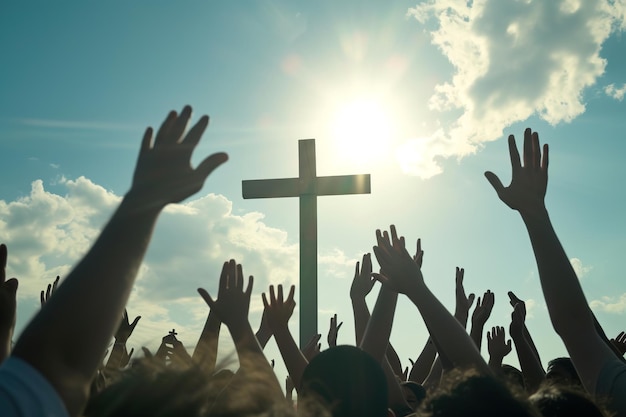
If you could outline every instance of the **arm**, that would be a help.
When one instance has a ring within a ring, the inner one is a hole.
[[[455,311],[454,316],[464,328],[467,326],[469,311],[473,303],[475,296],[472,292],[467,296],[466,296],[463,284],[464,276],[464,269],[462,268],[456,267],[455,284]]]
[[[480,352],[484,327],[484,326],[491,314],[495,301],[494,293],[489,290],[483,294],[482,301],[480,297],[478,298],[476,306],[472,316],[472,324],[470,334],[472,339]]]
[[[294,294],[296,289],[292,285],[287,299],[283,301],[283,288],[280,284],[278,287],[278,295],[276,296],[273,286],[270,286],[270,293],[269,302],[265,293],[262,294],[263,302],[271,329],[288,372],[292,380],[297,392],[299,391],[304,370],[308,364],[308,362],[298,347],[289,330],[288,323],[295,307]]]
[[[510,301],[514,309],[511,314],[510,335],[514,343],[520,365],[524,379],[525,386],[528,393],[533,393],[538,389],[545,379],[545,373],[535,346],[525,324],[526,311],[525,302],[517,297],[511,292],[509,292]]]
[[[511,340],[505,341],[505,332],[504,327],[497,326],[492,328],[491,332],[487,331],[488,351],[490,356],[489,365],[494,374],[502,374],[502,362],[504,357],[510,353],[512,349]]]
[[[225,264],[223,271],[225,270],[220,279],[220,287],[222,291],[217,299],[213,300],[206,290],[200,288],[198,291],[210,307],[217,315],[220,320],[227,326],[235,344],[239,360],[240,367],[237,373],[238,377],[249,378],[258,381],[263,381],[262,388],[267,390],[264,396],[269,399],[284,399],[280,385],[255,336],[248,319],[250,300],[253,284],[253,276],[249,277],[248,284],[244,291],[244,277],[241,264],[237,264],[233,259]]]
[[[409,380],[422,384],[423,384],[430,372],[437,353],[437,349],[431,337],[429,337],[421,353],[413,365],[409,375]]]
[[[385,356],[393,323],[393,319],[397,302],[397,293],[390,288],[381,287],[373,312],[371,316],[361,343],[360,348],[371,355],[377,361],[381,363]]]
[[[264,309],[262,315],[261,322],[259,328],[256,333],[257,340],[259,341],[260,346],[264,349],[269,340],[272,336],[272,332],[268,321],[267,316]]]
[[[430,333],[455,366],[464,368],[473,367],[483,374],[491,375],[491,371],[463,328],[426,286],[420,269],[406,250],[404,244],[404,238],[398,238],[394,226],[391,226],[391,242],[388,234],[377,231],[378,245],[374,247],[375,254],[382,269],[386,275],[375,274],[376,279],[380,280],[384,285],[390,285],[395,292],[406,294],[420,312]]]
[[[148,128],[144,136],[131,188],[90,250],[76,266],[41,310],[24,330],[15,347],[14,354],[34,367],[55,387],[71,415],[78,415],[84,406],[92,378],[100,364],[102,356],[118,325],[159,214],[167,204],[181,201],[199,191],[208,175],[228,158],[224,153],[213,154],[193,169],[190,165],[191,154],[208,124],[208,117],[204,116],[183,136],[192,111],[187,105],[180,115],[175,112],[169,114],[152,143],[152,129]]]
[[[6,245],[0,243],[0,364],[11,354],[11,345],[16,319],[16,293],[18,286],[18,279],[12,278],[6,281],[6,269],[8,253]]]
[[[537,133],[527,128],[524,135],[524,153],[522,166],[514,137],[509,135],[509,149],[512,166],[512,181],[508,187],[504,187],[496,175],[490,172],[484,174],[496,191],[500,199],[511,208],[519,212],[526,226],[537,263],[541,285],[553,326],[563,341],[585,387],[591,394],[595,394],[597,380],[601,369],[607,362],[615,358],[615,355],[599,336],[595,328],[594,320],[578,279],[554,230],[544,202],[547,187],[548,169],[548,146],[544,145],[542,154]]]
[[[330,319],[330,326],[327,338],[327,340],[329,348],[332,347],[336,347],[337,345],[337,340],[338,332],[343,323],[343,322],[337,324],[337,314],[333,314],[335,315]]]
[[[353,281],[350,290],[350,294],[353,310],[355,325],[355,332],[356,346],[360,345],[370,317],[369,311],[366,303],[365,298],[371,291],[376,281],[371,277],[372,269],[371,254],[363,254],[362,263],[357,262]]]

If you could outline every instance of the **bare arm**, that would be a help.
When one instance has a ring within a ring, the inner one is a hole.
[[[429,337],[421,353],[413,365],[409,374],[409,380],[422,384],[423,384],[430,372],[437,353],[436,347],[431,337]]]
[[[383,235],[377,230],[378,245],[374,247],[374,251],[383,271],[387,276],[377,274],[376,278],[386,285],[391,285],[394,291],[406,294],[419,310],[431,334],[437,341],[447,356],[456,367],[473,367],[483,374],[491,375],[490,369],[463,328],[426,286],[420,269],[406,250],[404,244],[404,238],[398,238],[394,226],[391,226],[391,241],[386,231]]]
[[[615,355],[599,336],[595,328],[594,320],[579,281],[553,228],[544,201],[547,187],[548,169],[548,146],[544,145],[542,154],[537,133],[527,129],[524,134],[524,145],[523,166],[513,135],[509,136],[509,149],[513,172],[511,184],[505,188],[496,175],[490,172],[484,173],[496,191],[500,199],[511,208],[519,212],[526,226],[537,263],[541,285],[553,326],[564,342],[569,354],[586,389],[593,395],[600,371],[607,361],[614,359]]]
[[[191,113],[191,107],[186,107],[179,116],[175,111],[169,114],[153,142],[151,127],[145,132],[131,188],[114,214],[90,250],[75,267],[46,304],[25,329],[15,347],[14,354],[32,365],[55,387],[71,415],[78,415],[84,406],[92,378],[100,364],[102,356],[118,325],[159,214],[167,204],[178,202],[199,191],[208,175],[228,158],[224,153],[217,153],[206,159],[194,170],[190,165],[190,157],[208,123],[208,117],[204,117],[184,136]]]
[[[470,332],[471,339],[472,339],[480,352],[481,349],[483,333],[486,322],[490,316],[495,302],[495,296],[489,289],[484,293],[481,302],[481,297],[478,298],[475,309],[472,316],[472,324]]]
[[[14,278],[6,280],[6,269],[8,253],[6,245],[0,243],[0,364],[11,354],[11,345],[16,319],[16,293],[18,286],[18,280]]]

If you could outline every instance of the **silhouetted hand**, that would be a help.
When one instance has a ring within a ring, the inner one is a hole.
[[[198,143],[208,124],[209,118],[205,115],[185,134],[186,128],[191,116],[192,108],[186,105],[179,116],[175,111],[170,112],[161,126],[153,141],[153,128],[148,128],[144,134],[131,188],[130,195],[135,195],[139,200],[153,204],[157,208],[181,201],[200,190],[209,174],[220,165],[228,160],[228,156],[224,153],[215,153],[203,160],[195,169],[190,166],[190,159],[193,151]]]
[[[368,253],[363,255],[362,261],[361,263],[357,262],[356,265],[354,277],[350,289],[350,295],[351,299],[364,299],[371,291],[376,281],[371,275],[372,271],[371,254]]]
[[[136,316],[132,323],[129,323],[129,320],[126,308],[125,310],[122,319],[118,328],[115,334],[116,343],[121,343],[125,344],[131,335],[135,328],[138,322],[141,318],[141,316]]]
[[[511,336],[522,337],[524,332],[524,328],[526,315],[526,311],[525,302],[517,297],[513,292],[509,291],[508,295],[510,299],[510,303],[514,309],[511,315],[511,323],[509,329]]]
[[[317,334],[312,337],[302,349],[302,353],[309,363],[315,356],[320,353],[321,347],[321,343],[319,343],[320,337],[321,339],[321,334]]]
[[[273,284],[270,287],[270,297],[269,302],[265,293],[262,294],[262,298],[269,325],[272,328],[273,332],[282,327],[288,325],[288,322],[292,315],[296,304],[294,300],[295,286],[291,286],[287,299],[283,299],[283,289],[282,285],[278,285],[278,295],[276,296]]]
[[[465,326],[470,309],[474,301],[475,297],[474,293],[470,293],[469,296],[466,296],[463,284],[464,274],[464,269],[462,268],[456,267],[456,278],[455,297],[456,301],[455,312],[455,317]],[[465,319],[462,322],[461,319]]]
[[[626,353],[626,333],[622,330],[614,339],[610,339],[611,343],[617,348],[619,352],[623,355]]]
[[[15,277],[6,281],[6,269],[8,254],[6,245],[0,243],[0,330],[7,338],[6,342],[7,346],[11,344],[11,339],[16,320],[16,293],[18,286],[18,281]],[[3,345],[6,341],[2,341]]]
[[[199,288],[198,291],[204,300],[215,313],[221,321],[229,327],[234,326],[242,326],[248,323],[248,315],[251,295],[253,284],[253,276],[249,277],[248,284],[244,292],[244,277],[241,264],[237,264],[235,260],[232,259],[227,263],[226,274],[223,273],[220,278],[219,298],[214,301],[206,290]]]
[[[495,295],[488,289],[483,295],[482,300],[479,296],[472,317],[472,323],[476,325],[484,325],[490,316],[495,302]]]
[[[41,306],[42,308],[52,295],[56,289],[58,285],[60,277],[61,276],[57,276],[53,283],[54,284],[48,284],[47,288],[45,292],[42,290],[40,293],[40,300]]]
[[[381,232],[380,230],[376,230],[377,244],[374,248],[375,255],[381,268],[381,274],[371,274],[384,285],[396,292],[404,294],[408,294],[415,289],[418,284],[423,282],[423,277],[420,268],[411,255],[406,251],[404,237],[398,237],[396,232],[395,225],[390,225],[391,238],[387,231]]]
[[[549,151],[547,143],[543,147],[543,158],[541,151],[538,134],[530,129],[525,129],[524,136],[523,166],[520,161],[520,157],[513,134],[509,136],[509,150],[512,168],[512,179],[509,187],[504,187],[499,178],[493,173],[489,171],[485,172],[485,176],[496,191],[500,199],[511,208],[516,210],[523,214],[535,213],[545,210],[544,200],[547,188]]]
[[[416,248],[416,252],[413,258],[418,267],[421,269],[423,261],[424,252],[421,247],[421,239],[417,238]]]
[[[511,352],[512,348],[511,340],[505,341],[505,332],[504,327],[497,326],[492,328],[491,332],[487,331],[488,351],[491,358],[493,358],[501,364],[503,358]]]
[[[337,314],[333,314],[335,315],[330,319],[330,326],[327,338],[328,345],[329,347],[333,347],[337,346],[337,338],[338,332],[343,323],[343,322],[337,324]]]

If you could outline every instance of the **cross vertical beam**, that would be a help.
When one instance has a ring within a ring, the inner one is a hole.
[[[300,225],[300,287],[299,291],[300,309],[300,345],[301,349],[317,332],[317,196],[328,195],[359,194],[370,194],[370,174],[354,175],[317,177],[316,170],[315,139],[299,140],[299,178],[272,179],[266,180],[242,180],[242,193],[244,199],[259,198],[299,197]]]

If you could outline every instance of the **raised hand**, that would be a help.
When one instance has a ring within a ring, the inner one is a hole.
[[[619,352],[623,355],[626,353],[626,334],[623,330],[614,339],[610,339],[611,343],[617,348]]]
[[[277,295],[275,293],[273,284],[270,287],[270,297],[269,302],[265,293],[262,294],[262,297],[266,315],[267,315],[268,322],[274,333],[288,325],[288,322],[292,315],[296,304],[294,298],[295,290],[295,286],[291,286],[287,299],[283,299],[283,286],[278,284]]]
[[[362,261],[361,263],[357,262],[354,276],[350,290],[350,295],[351,299],[364,299],[371,291],[376,281],[371,276],[372,271],[371,254],[368,253],[363,255]]]
[[[253,276],[249,277],[248,285],[244,291],[244,277],[241,264],[237,264],[235,260],[232,259],[225,264],[226,273],[220,277],[220,286],[218,299],[214,300],[205,289],[199,288],[198,292],[209,306],[217,315],[220,320],[230,328],[233,326],[242,326],[248,323],[248,315],[251,295],[253,284]]]
[[[508,139],[510,156],[512,168],[512,179],[509,187],[504,187],[499,178],[493,173],[489,171],[485,172],[485,176],[496,191],[500,199],[511,208],[517,210],[521,213],[534,213],[545,210],[544,200],[547,188],[549,151],[547,143],[543,147],[543,156],[539,143],[538,133],[526,128],[524,133],[523,166],[520,161],[520,156],[516,145],[514,136],[510,135]]]
[[[321,343],[319,343],[320,337],[321,339],[321,334],[317,334],[312,337],[302,349],[302,353],[306,359],[309,363],[315,356],[320,353],[321,347]]]
[[[191,116],[192,110],[190,106],[185,106],[179,115],[174,111],[170,112],[161,126],[153,141],[153,128],[147,128],[142,141],[141,148],[135,171],[130,194],[137,196],[143,201],[150,202],[157,208],[183,200],[200,190],[209,174],[228,159],[226,153],[215,153],[203,160],[195,169],[191,167],[190,162],[191,155],[208,125],[209,119],[205,114],[185,135],[186,129]]]
[[[517,297],[513,292],[509,291],[508,295],[510,299],[510,304],[514,309],[511,315],[511,323],[509,329],[511,336],[522,337],[524,336],[524,332],[526,313],[526,309],[525,302]]]
[[[490,357],[490,365],[492,361],[501,365],[502,359],[506,356],[511,352],[512,348],[511,340],[505,341],[506,337],[504,327],[498,326],[492,327],[491,332],[487,331],[488,350]]]
[[[330,318],[330,326],[327,338],[328,345],[329,347],[333,347],[337,346],[337,340],[338,332],[343,323],[343,322],[337,324],[337,314],[333,314],[335,315]]]
[[[126,308],[119,326],[115,334],[116,343],[126,343],[129,338],[133,332],[138,322],[141,318],[141,316],[136,316],[132,323],[129,322],[128,314]]]
[[[417,264],[412,256],[406,251],[404,237],[398,237],[395,226],[390,226],[391,237],[387,231],[382,232],[379,230],[376,231],[377,244],[373,249],[376,257],[381,268],[382,274],[371,274],[384,285],[399,293],[408,294],[414,291],[419,283],[423,283],[423,277],[420,268]]]
[[[469,313],[469,311],[474,301],[475,297],[474,293],[470,293],[469,296],[466,296],[463,284],[464,274],[464,269],[462,268],[456,267],[456,278],[455,297],[456,301],[455,312],[455,316],[464,327],[466,326]]]
[[[40,293],[40,300],[41,306],[42,308],[52,295],[56,289],[58,285],[60,277],[61,276],[57,276],[53,283],[54,284],[48,284],[47,288],[45,292],[42,290]]]
[[[476,306],[472,315],[472,323],[477,324],[484,325],[490,316],[494,306],[495,300],[495,295],[488,289],[483,295],[482,300],[480,296],[477,301]]]
[[[16,320],[16,293],[18,286],[18,281],[15,277],[6,281],[6,269],[8,254],[6,245],[0,243],[0,363],[10,354],[12,338]]]

